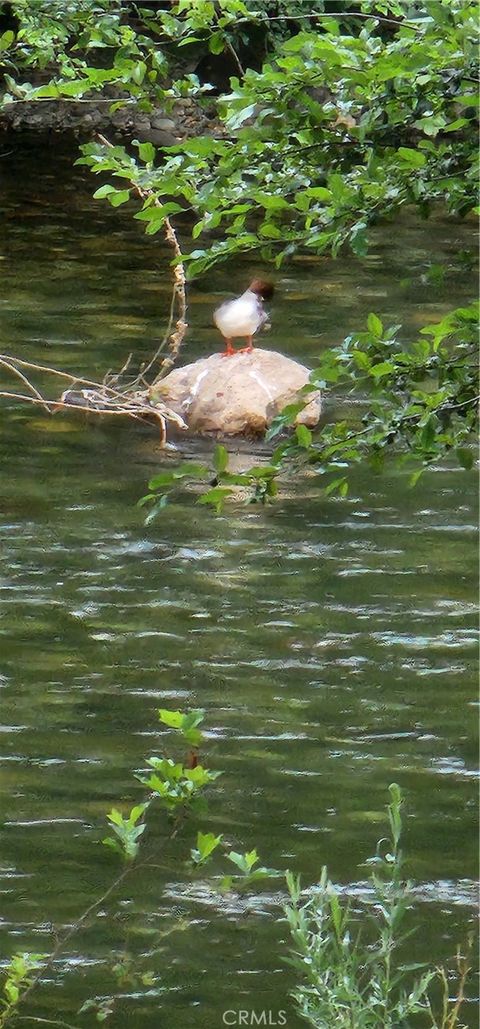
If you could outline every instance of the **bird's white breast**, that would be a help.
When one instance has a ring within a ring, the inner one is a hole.
[[[266,315],[256,294],[248,290],[236,300],[224,302],[214,313],[214,323],[225,338],[253,335],[266,319]]]

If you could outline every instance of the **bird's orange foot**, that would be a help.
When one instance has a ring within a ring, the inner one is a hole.
[[[253,350],[253,337],[251,336],[247,336],[247,346],[239,350],[238,353],[251,353]]]
[[[229,357],[235,355],[236,352],[234,348],[233,348],[230,340],[226,340],[225,343],[225,349],[221,354],[220,356],[225,357]]]

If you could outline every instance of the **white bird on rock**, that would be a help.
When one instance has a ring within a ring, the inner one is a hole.
[[[236,353],[249,352],[253,351],[253,335],[268,321],[268,316],[263,307],[263,300],[270,299],[274,294],[274,284],[256,277],[245,292],[239,297],[233,300],[224,302],[214,313],[213,318],[215,324],[222,334],[225,342],[225,349],[221,356],[232,356]],[[232,345],[232,339],[244,336],[247,340],[247,346],[236,352]]]

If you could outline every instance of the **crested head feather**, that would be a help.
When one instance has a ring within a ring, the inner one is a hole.
[[[274,293],[274,286],[272,282],[258,278],[254,278],[249,287],[249,291],[252,292],[266,300],[270,299]]]

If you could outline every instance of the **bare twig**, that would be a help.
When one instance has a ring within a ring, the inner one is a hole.
[[[19,358],[15,356],[0,354],[0,362],[7,362],[27,368],[33,371],[37,371],[56,376],[68,380],[71,386],[79,384],[91,387],[98,390],[100,386],[98,382],[51,367],[28,361]],[[117,396],[122,399],[124,398],[124,393],[106,385],[103,388],[113,396]]]
[[[0,355],[0,366],[21,379],[29,390],[28,394],[6,390],[0,390],[0,397],[29,403],[41,407],[50,414],[54,414],[61,410],[72,410],[92,415],[127,417],[137,421],[154,420],[159,427],[162,446],[166,442],[168,422],[182,429],[186,428],[184,421],[176,412],[164,405],[150,403],[148,382],[142,389],[138,388],[137,380],[128,387],[121,389],[107,385],[106,381],[99,383],[52,368],[6,355]],[[59,398],[46,399],[17,365],[30,370],[59,377],[67,381],[68,385]],[[129,365],[127,360],[122,371]]]
[[[186,279],[184,266],[182,260],[182,254],[175,231],[169,218],[165,217],[164,223],[165,237],[168,243],[173,250],[177,262],[173,268],[174,286],[174,297],[178,307],[178,315],[174,331],[169,334],[169,347],[171,356],[162,361],[160,373],[154,381],[163,376],[173,365],[177,357],[187,329]],[[131,186],[143,201],[152,196],[154,205],[161,209],[162,205],[152,190],[141,187],[130,179]],[[113,145],[103,134],[96,134],[99,141],[108,148],[113,149]],[[169,322],[169,332],[171,327]]]
[[[16,400],[46,407],[50,414],[54,414],[61,410],[82,411],[89,415],[126,417],[141,422],[152,419],[159,425],[161,445],[166,442],[167,434],[167,423],[175,424],[180,429],[186,429],[185,421],[175,412],[164,406],[159,408],[150,404],[146,393],[136,395],[132,398],[110,403],[100,390],[96,394],[93,390],[90,404],[88,396],[85,403],[70,402],[64,398],[68,391],[58,400],[46,401],[31,396],[4,390],[0,391],[0,397]]]
[[[245,70],[242,65],[237,53],[235,49],[229,40],[225,38],[225,44],[227,49],[230,53],[236,64],[239,71],[241,77],[244,78],[245,74]]]
[[[55,413],[59,410],[64,409],[83,411],[90,414],[106,414],[128,416],[141,421],[141,415],[137,411],[124,408],[96,408],[87,404],[83,405],[75,403],[69,403],[62,400],[54,400],[50,402],[49,413]],[[42,400],[38,400],[30,396],[6,391],[0,391],[0,397],[10,398],[27,402],[45,407],[45,402]],[[147,413],[153,415],[157,414],[155,409],[151,408]]]
[[[44,407],[47,412],[50,413],[50,409],[46,401],[36,388],[24,374],[16,367],[14,363],[3,357],[0,357],[0,366],[4,367],[22,380],[27,387]]]
[[[372,19],[383,24],[389,24],[398,28],[405,25],[419,29],[418,21],[413,19],[403,18],[396,20],[373,13],[349,12],[339,12],[327,13],[319,11],[307,14],[285,15],[274,15],[268,14],[263,17],[261,15],[249,18],[245,17],[237,19],[236,24],[256,22],[267,24],[272,21],[286,22],[291,21],[311,20],[316,18],[321,20],[331,18],[338,20],[343,20],[347,18]]]
[[[32,1022],[43,1025],[56,1026],[61,1027],[61,1029],[77,1029],[79,1028],[62,1020],[46,1018],[43,1018],[39,1016],[20,1016],[19,1022]]]
[[[118,888],[131,874],[141,868],[149,867],[149,861],[147,856],[143,861],[129,864],[123,870],[101,895],[94,900],[83,912],[78,918],[57,941],[52,951],[47,955],[43,964],[38,970],[28,985],[18,997],[15,1007],[18,1009],[19,1004],[23,1004],[43,979],[46,972],[54,966],[57,958],[62,952],[70,939],[83,927],[90,917]],[[165,836],[165,841],[168,842],[176,837],[186,812],[180,811],[176,818],[172,830]],[[11,1013],[14,1020],[29,1017],[16,1014],[17,1010]],[[4,1021],[0,1021],[0,1026],[5,1025]],[[67,1027],[67,1029],[75,1029],[75,1027]]]
[[[3,106],[6,108],[17,104],[46,103],[58,103],[58,101],[73,104],[90,104],[93,108],[100,104],[111,104],[121,102],[126,106],[131,105],[135,105],[136,101],[128,98],[117,98],[113,97],[107,98],[92,98],[70,97],[60,94],[58,96],[46,97],[30,97],[11,99]]]
[[[459,1013],[465,999],[465,989],[466,983],[471,967],[471,952],[473,944],[473,936],[468,937],[465,956],[461,954],[460,947],[457,948],[456,957],[457,975],[458,979],[457,994],[454,1001],[446,1023],[446,1029],[453,1029],[457,1026]],[[447,998],[449,992],[447,982]]]
[[[46,971],[53,966],[58,956],[62,951],[70,938],[84,925],[90,915],[94,911],[109,898],[109,897],[130,873],[132,866],[128,866],[122,872],[110,885],[102,895],[89,905],[89,906],[77,920],[57,942],[55,946],[40,969],[23,992],[20,995],[17,1001],[17,1005],[25,1002],[44,976]]]
[[[166,346],[170,337],[172,330],[176,300],[176,289],[174,283],[173,287],[168,321],[166,331],[163,338],[156,351],[146,365],[142,366],[140,372],[134,383],[149,385],[145,377],[158,359]]]

